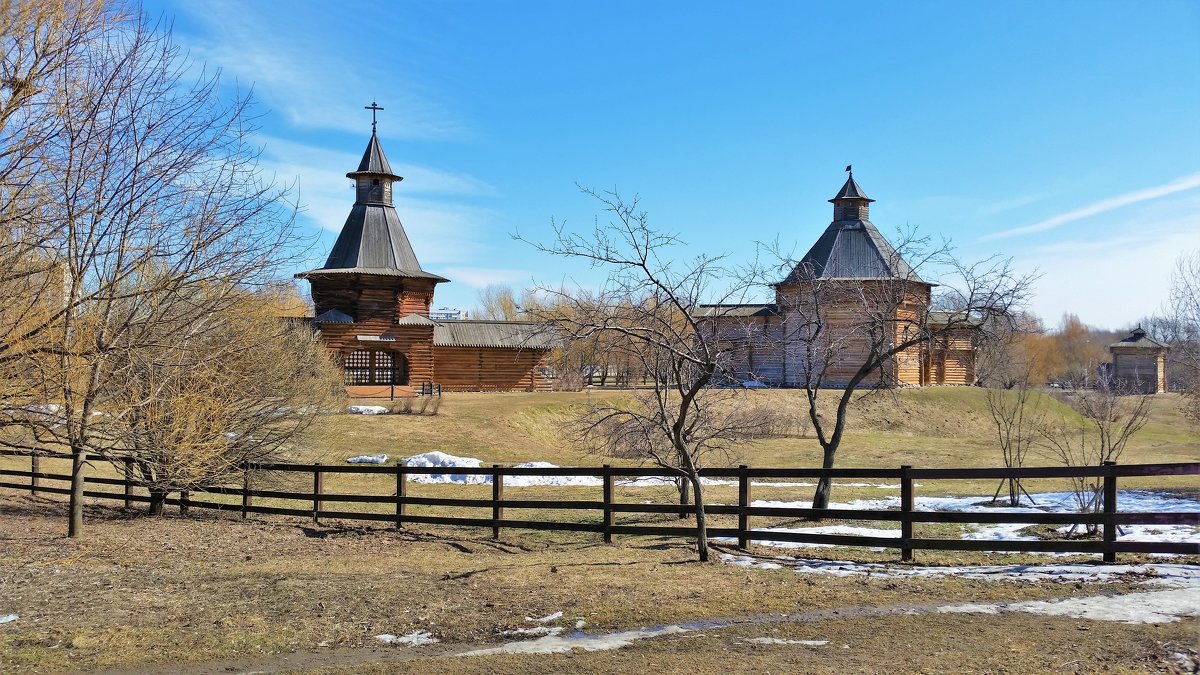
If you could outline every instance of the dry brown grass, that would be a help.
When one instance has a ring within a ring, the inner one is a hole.
[[[727,565],[694,563],[692,550],[682,543],[631,537],[615,548],[586,541],[515,538],[496,542],[455,531],[425,528],[410,532],[333,525],[313,526],[297,519],[143,518],[111,510],[90,510],[88,536],[80,541],[64,539],[62,505],[8,494],[0,495],[0,609],[20,614],[18,621],[0,627],[0,669],[6,672],[93,669],[135,670],[153,665],[245,659],[306,650],[338,654],[377,646],[372,635],[428,630],[449,644],[485,645],[507,640],[497,633],[527,624],[523,618],[559,612],[587,620],[589,630],[620,629],[713,617],[732,617],[833,608],[1029,599],[1096,594],[1097,588],[1062,584],[997,583],[959,579],[925,580],[811,578],[784,571],[748,570]],[[700,667],[747,635],[776,635],[853,642],[855,655],[832,654],[827,668],[853,665],[889,670],[892,657],[878,633],[895,629],[900,638],[922,634],[919,623],[896,618],[761,628],[759,633],[728,629],[707,637],[650,642],[606,659],[594,656],[500,658],[421,664],[423,671],[497,668],[499,672],[570,670],[634,670],[651,662]],[[953,664],[946,649],[957,641],[962,624],[981,625],[976,641],[985,663],[996,655],[984,648],[1002,625],[1027,619],[993,618],[933,622],[925,632],[922,664]],[[1106,652],[1119,652],[1131,668],[1158,657],[1150,637],[1177,636],[1180,630],[1104,626],[1094,629],[1108,636]],[[736,648],[749,664],[784,668],[795,653],[757,646]],[[1076,622],[1049,620],[1070,642]],[[337,661],[296,659],[288,662],[308,669]],[[1049,663],[1031,647],[1025,665],[1039,667]],[[984,561],[982,556],[957,556],[945,560]],[[1126,584],[1113,584],[1106,591],[1130,590]]]

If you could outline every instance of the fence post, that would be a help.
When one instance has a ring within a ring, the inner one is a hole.
[[[611,465],[605,464],[603,467],[604,472],[602,476],[603,486],[603,542],[608,545],[613,543],[612,531],[614,516],[612,506],[614,499],[613,489],[614,485],[613,477],[611,471]]]
[[[407,477],[405,467],[401,462],[396,465],[396,493],[395,516],[395,524],[397,529],[402,529],[404,520],[407,492]]]
[[[913,523],[911,516],[914,509],[914,495],[912,479],[910,475],[911,465],[902,465],[900,469],[901,485],[901,511],[902,515],[901,526],[901,535],[903,542],[901,550],[901,562],[913,562],[913,549],[909,543],[913,536]]]
[[[1101,464],[1107,468],[1103,480],[1103,511],[1104,515],[1103,532],[1103,540],[1104,544],[1103,557],[1103,563],[1116,563],[1116,553],[1113,548],[1117,535],[1117,524],[1115,518],[1117,511],[1117,477],[1115,471],[1116,461],[1105,461]]]
[[[124,459],[124,508],[132,508],[132,499],[133,483],[132,479],[133,471],[133,459],[128,457]]]
[[[244,519],[248,518],[249,510],[252,505],[252,498],[250,493],[251,485],[251,474],[250,463],[247,462],[244,467],[241,517]]]
[[[747,511],[751,502],[751,485],[748,473],[748,465],[739,465],[738,509],[738,547],[744,550],[748,548],[749,544],[750,517]]]
[[[492,467],[492,499],[493,503],[492,514],[492,536],[495,540],[500,538],[500,523],[504,515],[504,509],[499,505],[499,501],[503,499],[503,486],[504,488],[503,476],[499,472],[500,465],[494,464]]]
[[[40,473],[40,458],[36,450],[31,453],[31,473],[35,475],[30,478],[31,486],[30,490],[33,497],[38,495],[39,478],[37,474]]]
[[[313,520],[314,524],[319,524],[319,514],[323,507],[321,496],[323,492],[323,472],[321,471],[319,462],[314,462],[314,488],[313,511]]]
[[[180,490],[180,515],[184,517],[188,516],[188,510],[190,495],[190,490]]]

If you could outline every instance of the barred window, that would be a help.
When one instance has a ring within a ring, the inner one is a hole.
[[[403,354],[379,350],[358,350],[347,355],[345,361],[345,381],[347,385],[404,385],[408,383],[407,361]]]

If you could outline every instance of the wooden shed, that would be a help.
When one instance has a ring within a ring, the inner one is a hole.
[[[1139,325],[1125,338],[1108,346],[1112,357],[1110,375],[1117,386],[1132,393],[1154,394],[1166,392],[1166,361],[1168,346],[1148,336]]]
[[[700,306],[699,316],[706,318],[729,348],[730,366],[737,379],[752,379],[774,386],[789,387],[802,386],[821,369],[822,386],[845,386],[864,362],[872,343],[882,339],[870,331],[888,330],[892,340],[902,340],[947,326],[953,315],[931,311],[931,285],[922,279],[869,220],[870,199],[851,175],[832,201],[835,218],[785,279],[774,285],[775,301],[768,304]],[[922,341],[894,356],[864,384],[914,386],[937,384],[972,385],[975,379],[975,354],[972,328],[964,322],[963,329],[937,331],[938,339]]]
[[[403,179],[392,171],[373,127],[372,134],[357,170],[347,174],[355,183],[356,199],[324,266],[296,275],[309,281],[316,315],[311,319],[328,348],[336,354],[344,368],[347,393],[352,396],[371,397],[408,394],[422,385],[439,385],[448,390],[541,390],[550,388],[545,362],[554,341],[529,323],[454,320],[436,321],[429,317],[436,286],[450,280],[422,269],[393,204],[393,186]]]

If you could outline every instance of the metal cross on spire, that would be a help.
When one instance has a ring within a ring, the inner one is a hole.
[[[374,134],[376,131],[376,122],[377,124],[376,115],[377,111],[385,110],[383,107],[378,106],[377,102],[373,101],[369,106],[365,106],[364,109],[368,109],[372,111],[372,133]]]

